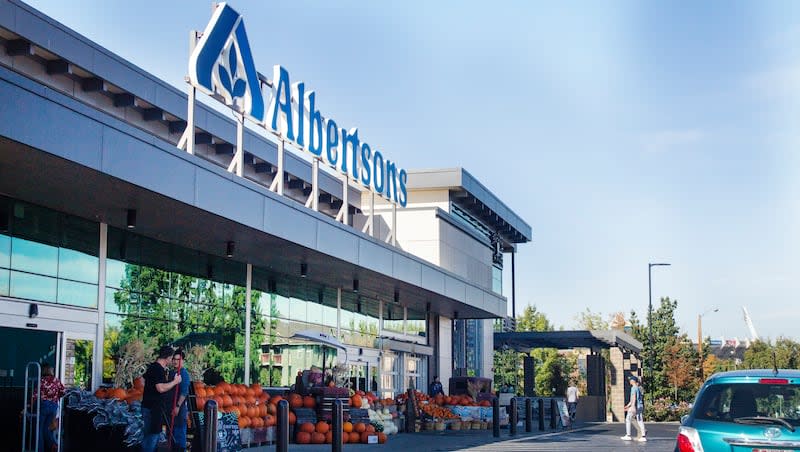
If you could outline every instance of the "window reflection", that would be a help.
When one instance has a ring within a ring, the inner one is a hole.
[[[14,237],[12,243],[11,268],[17,270],[49,276],[57,276],[58,264],[58,249],[52,246]]]
[[[97,286],[90,284],[63,280],[58,281],[58,296],[57,303],[93,308],[97,308]]]
[[[11,241],[10,237],[6,235],[0,234],[0,267],[5,268],[10,268],[10,251]]]
[[[0,295],[9,296],[9,283],[10,271],[0,268]]]
[[[16,271],[12,271],[10,279],[10,296],[12,297],[47,302],[56,302],[57,286],[57,280],[54,278]]]
[[[97,284],[98,280],[98,269],[99,261],[97,257],[91,256],[81,252],[75,251],[69,249],[61,248],[59,252],[58,274],[60,278],[68,279],[90,283]]]

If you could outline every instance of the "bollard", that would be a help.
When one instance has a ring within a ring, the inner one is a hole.
[[[545,428],[544,415],[544,400],[540,398],[537,403],[538,413],[538,418],[539,430],[544,432]]]
[[[509,433],[513,436],[517,434],[518,411],[516,398],[512,398],[510,406],[509,429]]]
[[[288,452],[289,442],[289,422],[288,418],[289,410],[289,405],[287,400],[280,400],[277,407],[276,452]]]
[[[499,400],[496,396],[492,401],[492,418],[493,436],[496,438],[500,436],[500,417]]]
[[[217,421],[218,409],[216,401],[212,399],[210,399],[206,402],[204,410],[205,430],[203,439],[203,452],[217,452]]]
[[[532,432],[532,422],[533,424],[532,415],[532,401],[530,398],[526,398],[525,403],[525,429],[526,433]]]
[[[337,398],[334,402],[332,416],[332,452],[341,452],[342,450],[343,415],[343,408],[341,399]]]
[[[550,409],[551,411],[550,426],[553,430],[557,428],[558,410],[557,403],[555,399],[551,399]]]
[[[406,433],[415,433],[416,414],[412,397],[414,397],[413,390],[409,389],[408,392],[408,396],[406,400]]]

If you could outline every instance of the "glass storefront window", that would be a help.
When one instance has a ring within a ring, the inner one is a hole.
[[[97,285],[65,280],[58,280],[58,291],[57,302],[61,304],[67,304],[75,306],[80,306],[90,308],[97,308]]]
[[[10,279],[10,297],[27,299],[45,302],[50,302],[55,303],[57,296],[57,281],[55,278],[16,271],[12,271]]]
[[[11,240],[11,239],[8,235],[0,234],[0,268],[9,268],[10,266]]]
[[[7,296],[9,295],[9,283],[10,273],[8,270],[0,268],[0,295]]]
[[[404,308],[401,306],[394,305],[390,303],[385,303],[383,311],[384,316],[383,323],[383,329],[389,331],[400,333],[404,333]]]
[[[58,268],[58,248],[48,245],[14,237],[12,239],[11,268],[15,270],[49,276],[57,276]]]
[[[409,309],[407,311],[406,334],[410,336],[415,336],[424,338],[427,337],[427,317],[426,312]]]

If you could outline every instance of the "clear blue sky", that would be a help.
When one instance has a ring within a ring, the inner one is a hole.
[[[408,168],[465,167],[534,227],[533,242],[520,246],[517,258],[517,310],[533,303],[557,325],[575,328],[575,314],[587,307],[605,315],[615,311],[647,312],[647,262],[669,262],[673,266],[653,269],[653,295],[677,298],[679,327],[695,338],[697,314],[717,306],[722,310],[702,317],[705,335],[748,337],[740,306],[748,306],[759,334],[773,338],[782,335],[798,339],[800,279],[795,261],[800,252],[800,2],[550,2],[308,1],[270,2],[240,0],[230,4],[244,16],[257,67],[267,74],[276,63],[317,91],[321,109],[344,125],[358,126],[363,138]],[[33,6],[148,71],[183,89],[188,55],[188,32],[206,27],[211,11],[210,1],[55,1],[35,0]]]

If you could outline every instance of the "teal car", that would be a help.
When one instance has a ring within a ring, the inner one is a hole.
[[[690,414],[681,421],[675,452],[777,452],[800,451],[800,371],[796,370],[748,370],[719,373],[710,377],[699,391]]]

